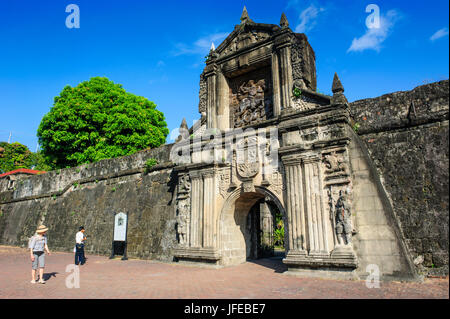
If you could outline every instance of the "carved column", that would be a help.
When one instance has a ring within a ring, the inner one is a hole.
[[[293,81],[291,65],[291,55],[290,42],[286,42],[286,43],[279,47],[280,63],[281,85],[281,97],[282,109],[286,109],[291,107],[291,103],[292,85]]]
[[[208,171],[203,173],[203,201],[202,206],[203,216],[203,238],[202,247],[214,247],[215,245],[216,234],[215,207],[215,197],[216,185],[213,171]]]
[[[274,117],[276,117],[280,115],[281,111],[281,105],[280,84],[279,63],[279,58],[278,54],[275,50],[272,54],[272,72],[273,94],[273,109]]]
[[[230,128],[230,119],[229,112],[230,114],[229,105],[229,88],[227,80],[225,76],[222,72],[218,72],[216,77],[217,79],[217,108],[216,106],[217,111],[216,124],[218,129],[223,130]]]
[[[315,155],[302,159],[304,166],[305,203],[305,208],[307,212],[308,246],[309,256],[329,256],[328,241],[327,237],[328,233],[328,230],[326,226],[326,217],[323,201],[323,192],[321,187],[322,183],[320,179],[322,175],[320,171],[321,158]]]
[[[287,156],[283,158],[283,163],[284,163],[287,188],[286,191],[287,205],[288,236],[288,246],[289,250],[288,255],[306,255],[306,251],[305,242],[306,238],[304,197],[301,161],[299,157],[295,156]]]
[[[191,172],[190,174],[192,183],[191,188],[191,192],[192,196],[191,199],[191,220],[190,239],[191,247],[201,247],[202,242],[203,210],[203,183],[202,176],[197,172]]]
[[[217,89],[216,85],[217,79],[217,73],[216,71],[217,67],[214,63],[207,66],[205,73],[205,76],[207,80],[207,128],[217,128],[216,117],[216,101]]]

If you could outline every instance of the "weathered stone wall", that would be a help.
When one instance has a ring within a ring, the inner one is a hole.
[[[449,80],[418,87],[411,91],[388,94],[377,98],[357,101],[350,104],[352,117],[356,125],[355,129],[365,145],[391,203],[396,218],[412,259],[421,273],[448,274],[449,230],[449,144],[448,114],[449,106]]]
[[[350,145],[350,163],[352,175],[353,191],[353,198],[352,211],[353,225],[357,232],[353,237],[353,243],[359,259],[359,263],[357,271],[360,278],[363,278],[369,274],[367,267],[377,266],[382,279],[401,279],[416,275],[416,271],[396,220],[391,206],[374,165],[371,160],[363,143],[357,135],[353,133]]]
[[[175,211],[173,197],[176,181],[173,176],[172,166],[168,160],[171,145],[166,145],[155,150],[143,151],[130,156],[102,161],[92,164],[31,177],[23,180],[16,185],[16,190],[0,192],[0,243],[11,245],[25,246],[39,224],[43,223],[48,227],[49,249],[67,251],[73,251],[75,235],[80,225],[84,225],[88,236],[86,251],[90,253],[110,255],[113,235],[114,213],[123,212],[128,213],[128,256],[133,257],[172,260],[171,250],[176,241],[175,222]],[[145,161],[153,157],[159,162],[148,172],[144,171]]]

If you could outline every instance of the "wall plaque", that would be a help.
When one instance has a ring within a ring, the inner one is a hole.
[[[114,219],[113,241],[112,244],[112,252],[110,258],[111,260],[116,255],[123,255],[122,260],[127,260],[126,248],[127,244],[127,224],[128,226],[127,219],[128,218],[127,214],[122,212],[115,214]]]

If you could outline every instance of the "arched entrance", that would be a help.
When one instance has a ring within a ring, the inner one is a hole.
[[[283,225],[287,225],[284,208],[279,200],[273,193],[262,187],[255,187],[255,192],[244,192],[239,189],[234,191],[227,199],[223,207],[219,221],[220,225],[222,265],[229,265],[239,264],[251,260],[273,256],[275,253],[274,247],[277,216],[282,216]]]

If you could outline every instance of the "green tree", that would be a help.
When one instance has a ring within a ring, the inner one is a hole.
[[[282,215],[278,213],[276,216],[275,223],[276,227],[274,231],[274,245],[280,247],[280,248],[284,248],[284,240],[285,234],[284,223],[282,217]]]
[[[36,153],[32,153],[32,164],[30,168],[41,171],[49,171],[53,170],[53,167],[52,167],[45,162],[45,159],[41,151],[40,151]]]
[[[8,172],[16,169],[23,168],[34,169],[36,170],[47,171],[51,170],[51,167],[45,164],[43,156],[40,152],[32,153],[28,148],[28,147],[20,143],[16,142],[10,144],[6,142],[0,142],[0,173]]]
[[[81,83],[77,87],[66,86],[54,100],[54,104],[49,113],[44,116],[39,126],[37,134],[46,163],[56,168],[72,167],[85,163],[95,162],[104,159],[127,155],[131,154],[146,148],[155,148],[165,143],[165,139],[169,132],[162,112],[156,110],[156,105],[145,98],[126,92],[120,84],[115,84],[106,78],[96,77]]]
[[[0,142],[0,172],[2,173],[10,171],[21,168],[30,168],[33,163],[33,156],[31,151],[24,145],[17,142],[11,144],[4,142]]]

